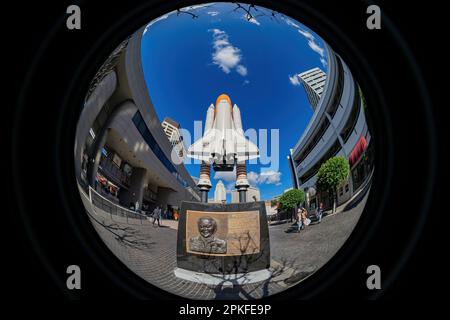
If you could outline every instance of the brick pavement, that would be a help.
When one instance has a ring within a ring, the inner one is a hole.
[[[83,201],[94,227],[109,249],[126,265],[139,276],[151,284],[174,294],[191,299],[255,299],[274,294],[296,284],[302,279],[321,267],[333,256],[346,240],[356,224],[364,206],[366,198],[353,209],[323,219],[321,224],[317,225],[312,224],[300,233],[286,233],[289,224],[282,224],[269,227],[272,260],[271,265],[272,277],[265,281],[251,284],[228,286],[215,286],[192,282],[175,277],[173,271],[176,267],[177,222],[163,220],[163,227],[153,226],[150,220],[144,220],[128,219],[110,214],[90,204],[89,199],[82,194]]]

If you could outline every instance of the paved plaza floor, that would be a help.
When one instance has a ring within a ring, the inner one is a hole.
[[[144,220],[128,219],[110,214],[92,205],[86,196],[82,195],[88,214],[96,230],[109,249],[127,266],[139,276],[151,284],[174,294],[191,299],[255,299],[275,294],[297,283],[324,265],[339,249],[348,237],[356,224],[367,199],[367,193],[362,200],[350,209],[324,218],[320,224],[311,224],[299,233],[289,233],[285,232],[291,224],[287,223],[269,226],[271,257],[271,270],[272,276],[267,280],[255,283],[240,285],[231,285],[227,283],[216,285],[197,283],[177,278],[174,272],[176,265],[177,221],[162,220],[163,227],[153,226],[150,220]]]

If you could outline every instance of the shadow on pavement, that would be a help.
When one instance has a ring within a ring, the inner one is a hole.
[[[152,225],[153,227],[158,228],[171,228],[169,226],[165,225],[159,225],[159,226],[155,224],[156,225]]]
[[[343,210],[344,212],[350,210],[354,208],[363,200],[370,189],[371,185],[371,182],[369,182],[359,194],[347,204],[346,205]]]

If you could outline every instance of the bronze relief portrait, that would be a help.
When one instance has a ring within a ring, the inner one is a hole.
[[[197,220],[198,234],[199,235],[189,238],[189,251],[213,254],[226,254],[227,250],[227,241],[219,238],[216,234],[217,230],[217,224],[216,220],[208,216],[201,217]]]

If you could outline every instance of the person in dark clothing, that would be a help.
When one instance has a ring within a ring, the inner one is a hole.
[[[318,220],[317,224],[321,222],[324,209],[322,208],[324,207],[322,201],[319,205],[319,206],[316,212],[316,216]]]
[[[160,222],[162,213],[162,206],[157,206],[159,207],[156,207],[152,214],[153,218],[153,223],[151,224],[155,225],[156,220],[158,222],[158,226],[161,226]]]

